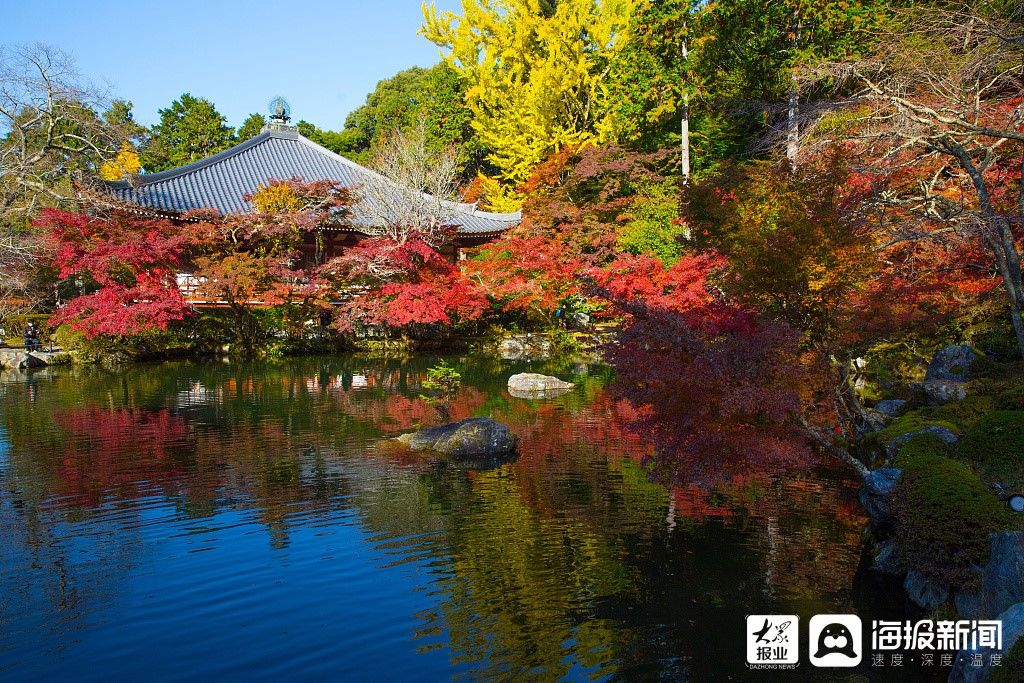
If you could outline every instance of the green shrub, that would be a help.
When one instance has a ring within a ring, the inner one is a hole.
[[[688,228],[678,220],[679,212],[679,189],[675,181],[667,181],[659,185],[652,185],[641,188],[641,193],[630,207],[630,219],[621,229],[617,247],[621,251],[639,255],[646,254],[654,256],[669,266],[678,261],[682,253],[680,239],[688,235]]]
[[[1021,358],[1015,335],[1008,316],[1005,312],[1001,311],[989,322],[990,328],[973,334],[972,345],[983,351],[988,357],[1003,361],[1010,361]]]
[[[938,455],[920,455],[908,459],[894,495],[894,509],[896,520],[894,535],[901,561],[937,581],[955,588],[969,587],[976,578],[972,567],[986,563],[990,547],[989,533],[1004,529],[1009,523],[1009,510],[965,464]]]
[[[581,345],[577,338],[571,333],[565,330],[559,329],[555,329],[550,333],[549,338],[552,350],[557,353],[564,354],[571,354],[581,351]]]
[[[910,340],[903,340],[910,343],[881,343],[874,346],[864,354],[865,363],[861,373],[868,382],[881,386],[902,386],[909,381],[923,378],[923,371],[929,361],[929,355]]]
[[[452,398],[462,385],[460,373],[445,361],[443,361],[438,364],[428,369],[426,378],[421,383],[423,388],[429,391],[433,391],[445,398]]]
[[[1024,484],[1024,411],[999,410],[987,415],[976,422],[957,445],[956,451],[959,456],[972,464],[983,477],[990,481],[1008,484]]]

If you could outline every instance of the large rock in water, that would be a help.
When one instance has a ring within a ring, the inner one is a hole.
[[[964,382],[969,378],[971,365],[978,355],[967,345],[960,344],[946,346],[935,353],[928,366],[925,378],[925,382],[938,381]]]
[[[503,458],[515,453],[517,438],[506,426],[490,418],[471,418],[461,421],[428,428],[413,433],[400,436],[396,439],[414,450],[430,450],[461,461],[474,462]]]
[[[554,396],[566,393],[574,387],[573,383],[565,382],[555,377],[532,373],[520,373],[510,377],[508,381],[508,389],[513,396],[525,398]]]
[[[893,524],[892,497],[903,470],[896,468],[880,468],[870,472],[864,481],[864,485],[859,493],[859,499],[863,507],[870,517],[876,528],[887,528]]]

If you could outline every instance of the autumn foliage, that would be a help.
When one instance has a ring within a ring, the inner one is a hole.
[[[350,332],[362,326],[379,326],[406,328],[411,325],[443,324],[450,325],[477,319],[486,311],[487,301],[481,289],[443,255],[413,233],[403,242],[382,238],[364,240],[324,266],[320,275],[349,285],[346,298],[335,312],[335,327],[342,332]]]
[[[577,275],[584,262],[567,254],[558,244],[539,236],[527,237],[514,236],[487,246],[480,251],[475,258],[466,263],[466,274],[481,286],[497,307],[502,310],[546,317],[551,315],[565,299],[581,292]]]
[[[604,268],[590,271],[594,292],[612,301],[626,317],[618,339],[607,352],[619,373],[617,387],[639,410],[634,426],[655,438],[655,460],[670,477],[706,483],[747,471],[777,468],[810,461],[813,455],[798,437],[797,420],[801,409],[800,390],[801,370],[793,351],[797,336],[786,325],[765,320],[722,297],[713,283],[725,263],[719,256],[686,256],[669,268],[653,257],[624,255]]]
[[[77,278],[92,291],[74,298],[51,319],[51,325],[69,323],[88,337],[103,335],[133,335],[152,330],[165,330],[170,323],[184,318],[190,312],[176,284],[175,273],[182,263],[187,240],[170,221],[162,220],[138,220],[123,214],[106,217],[93,217],[46,208],[39,216],[36,224],[48,231],[56,246],[54,262],[59,279]]]

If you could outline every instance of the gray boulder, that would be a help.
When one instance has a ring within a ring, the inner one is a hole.
[[[859,434],[869,434],[879,431],[885,427],[887,419],[886,415],[875,409],[865,408],[856,421],[856,428]]]
[[[925,378],[926,382],[940,380],[958,382],[964,382],[969,378],[971,365],[978,356],[968,345],[960,344],[946,346],[935,353],[928,365]]]
[[[898,576],[903,573],[903,569],[900,564],[897,557],[895,541],[889,539],[878,544],[876,547],[877,552],[871,567],[872,571],[893,576]]]
[[[893,520],[892,503],[892,496],[903,470],[896,468],[880,468],[870,472],[866,478],[858,496],[863,507],[871,518],[876,527],[886,527],[892,524]]]
[[[544,358],[550,355],[552,349],[550,340],[544,335],[521,334],[523,335],[512,335],[505,338],[499,343],[497,351],[500,357],[505,360],[517,360],[527,358]]]
[[[948,587],[940,584],[928,578],[916,570],[910,569],[907,573],[904,583],[904,588],[911,600],[920,607],[927,609],[933,609],[943,604],[948,600],[949,594]]]
[[[510,377],[508,381],[508,389],[513,396],[529,398],[538,397],[548,397],[566,393],[574,387],[573,383],[565,382],[555,377],[534,373],[519,373]]]
[[[589,327],[591,320],[590,316],[588,314],[581,312],[575,312],[570,314],[566,318],[566,325],[572,329],[580,330],[584,330]]]
[[[921,393],[928,404],[933,405],[943,405],[950,402],[963,400],[967,394],[967,383],[949,380],[931,380],[912,385],[913,389]]]
[[[886,399],[878,402],[873,408],[884,415],[891,417],[899,415],[908,402],[900,399]]]
[[[1024,601],[1024,532],[1007,532],[992,534],[990,558],[986,566],[977,568],[978,584],[980,588],[958,592],[955,597],[956,610],[963,618],[980,619],[991,619],[1011,606]]]
[[[490,418],[470,418],[462,421],[432,427],[398,437],[397,440],[414,450],[430,450],[457,460],[473,463],[483,459],[504,457],[515,453],[517,442],[515,435],[504,425]]]
[[[893,438],[886,446],[886,457],[891,459],[897,455],[899,447],[922,435],[929,434],[936,436],[944,442],[948,444],[952,444],[958,442],[960,437],[948,429],[940,426],[932,425],[917,431],[903,434]]]
[[[989,563],[983,568],[982,587],[985,614],[995,615],[1018,603],[1024,603],[1024,531],[1006,531],[993,535]]]
[[[958,591],[954,597],[954,603],[958,615],[964,619],[985,619],[984,596],[980,590],[972,590],[970,591]]]
[[[953,669],[948,679],[949,683],[981,683],[987,679],[992,672],[990,654],[1001,653],[1005,656],[1024,635],[1024,602],[1013,605],[998,615],[997,619],[1002,622],[1002,649],[982,648],[963,650],[958,653]],[[977,653],[981,655],[982,666],[972,666],[972,656]]]

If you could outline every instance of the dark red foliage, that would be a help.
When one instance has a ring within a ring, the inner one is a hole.
[[[676,481],[714,482],[749,471],[764,471],[811,462],[812,455],[797,426],[801,406],[799,365],[794,355],[798,335],[783,325],[759,320],[752,312],[737,307],[720,298],[709,282],[722,261],[712,256],[687,256],[669,269],[651,257],[621,256],[607,267],[591,272],[596,292],[608,298],[627,317],[617,343],[608,348],[608,357],[618,370],[617,389],[639,409],[634,426],[650,433],[656,445],[655,460]]]

